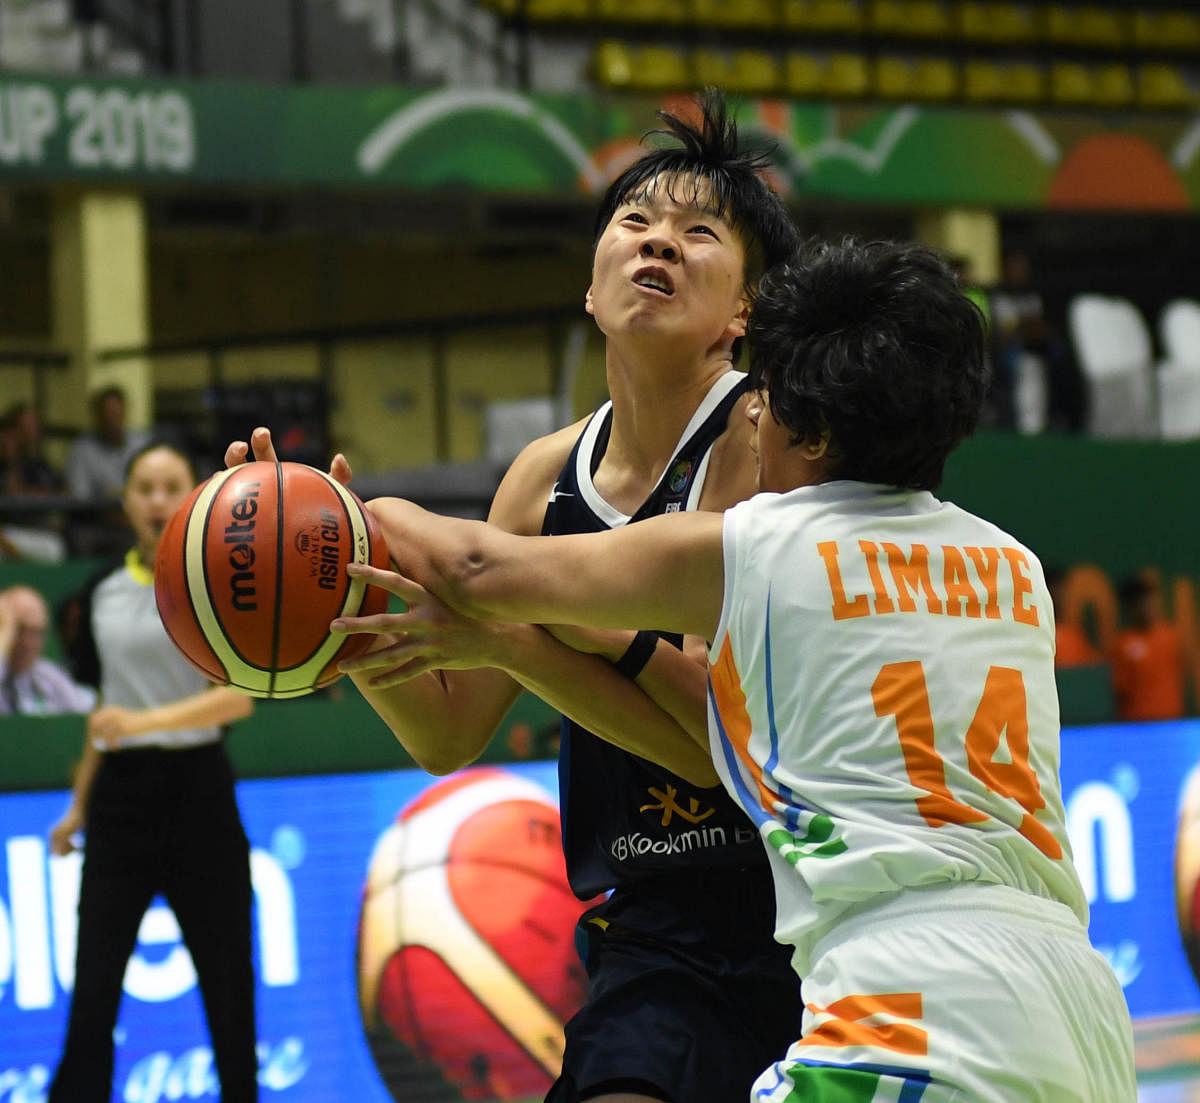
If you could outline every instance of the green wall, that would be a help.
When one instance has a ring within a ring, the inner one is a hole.
[[[1054,435],[1035,437],[988,433],[966,441],[950,459],[939,496],[982,515],[1006,529],[1033,550],[1046,565],[1067,567],[1081,562],[1097,565],[1115,579],[1146,567],[1158,567],[1165,577],[1179,575],[1200,581],[1200,441],[1174,443],[1096,440]]]

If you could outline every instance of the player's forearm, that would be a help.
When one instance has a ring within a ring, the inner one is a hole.
[[[136,722],[137,731],[130,734],[221,726],[247,717],[253,712],[254,700],[244,693],[222,686],[215,686],[198,694],[141,712]]]
[[[434,518],[418,539],[422,540],[421,584],[457,611],[477,619],[537,623],[572,623],[600,629],[651,629],[710,637],[719,617],[723,587],[721,515],[691,511],[669,517],[656,517],[612,531],[591,534],[521,537],[479,522]]]
[[[581,653],[553,638],[543,629],[524,624],[512,626],[501,648],[491,649],[482,665],[495,665],[508,672],[514,680],[587,729],[629,751],[660,762],[697,784],[715,784],[716,778],[708,754],[702,671],[679,655],[656,656],[639,679],[658,701],[614,669],[609,660]],[[526,556],[533,545],[562,547],[580,538],[556,537],[533,541],[514,536],[493,525],[440,517],[401,499],[378,499],[371,502],[399,570],[464,613],[516,613],[527,597],[531,604],[546,578]],[[586,567],[586,556],[555,567],[557,591],[579,580],[573,569]],[[615,659],[624,648],[611,633],[597,651]],[[408,747],[399,719],[388,714],[386,701],[375,707]],[[631,572],[617,565],[616,572],[627,578]],[[408,684],[428,682],[428,674]]]
[[[429,773],[441,776],[468,765],[479,757],[520,692],[520,687],[503,671],[484,669],[464,670],[430,670],[410,680],[384,687],[370,685],[378,670],[367,670],[350,674],[355,685],[417,765]]]
[[[385,535],[393,562],[399,572],[423,586],[454,609],[475,619],[519,623],[540,619],[524,615],[527,608],[533,610],[538,595],[530,583],[531,564],[520,556],[526,545],[524,539],[491,524],[433,514],[404,499],[382,498],[367,503]]]
[[[685,654],[668,641],[660,640],[652,658],[636,679],[637,685],[682,727],[709,757],[707,690],[707,668]]]
[[[702,643],[698,658],[689,656],[668,641],[662,640],[643,669],[636,677],[637,684],[703,746],[707,746],[707,670]],[[598,655],[615,664],[625,655],[637,634],[629,630],[588,629],[559,625],[546,625],[546,630],[563,643],[578,651]]]
[[[516,681],[589,731],[623,749],[663,765],[697,786],[714,786],[718,780],[709,755],[700,673],[686,656],[656,655],[635,683],[617,671],[607,659],[573,650],[543,630],[537,629],[518,647],[512,648],[506,660],[506,668]],[[662,695],[660,702],[650,695],[650,690]]]
[[[84,739],[81,758],[75,769],[72,784],[72,805],[81,816],[85,816],[87,810],[93,783],[99,766],[101,752],[88,737]]]

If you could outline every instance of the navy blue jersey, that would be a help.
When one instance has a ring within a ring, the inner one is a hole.
[[[632,881],[674,873],[766,865],[765,852],[754,827],[721,786],[700,789],[665,768],[616,747],[564,717],[559,762],[563,837],[568,877],[574,890],[583,900]],[[631,517],[615,509],[598,494],[591,479],[606,448],[612,415],[611,402],[600,407],[585,427],[551,493],[542,531],[545,535],[596,532],[655,515],[697,507],[712,446],[726,427],[733,407],[746,390],[746,376],[731,371],[714,385],[688,424],[657,486]]]

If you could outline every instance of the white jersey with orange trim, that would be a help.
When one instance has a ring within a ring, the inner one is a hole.
[[[778,910],[777,938],[796,947],[795,968],[806,977],[813,944],[846,912],[904,891],[963,882],[1002,885],[1067,906],[1086,929],[1087,903],[1072,862],[1059,781],[1059,714],[1053,667],[1053,611],[1040,564],[1032,552],[999,528],[928,493],[840,480],[783,494],[760,494],[724,514],[725,588],[721,619],[709,653],[711,747],[721,777],[758,826],[775,873]]]

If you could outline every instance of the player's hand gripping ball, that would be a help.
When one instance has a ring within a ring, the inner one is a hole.
[[[379,525],[358,497],[327,474],[301,463],[256,461],[221,471],[197,487],[169,522],[160,541],[154,570],[156,602],[169,637],[193,666],[211,680],[262,698],[299,697],[331,684],[339,677],[338,661],[362,652],[372,641],[370,635],[330,635],[329,624],[335,617],[369,615],[386,611],[389,594],[346,575],[346,564],[356,561],[387,569],[390,559]]]

